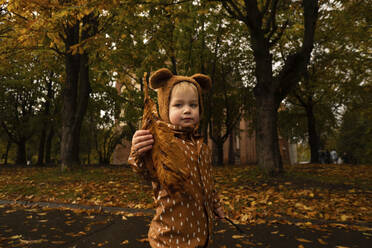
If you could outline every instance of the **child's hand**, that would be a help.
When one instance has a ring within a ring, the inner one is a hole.
[[[133,149],[137,152],[137,154],[141,156],[148,151],[152,149],[152,145],[154,142],[153,136],[152,135],[149,130],[137,130],[133,136],[132,141],[132,145]]]
[[[217,207],[219,208],[215,209],[215,215],[216,215],[218,219],[224,219],[225,217],[225,215],[223,207]]]

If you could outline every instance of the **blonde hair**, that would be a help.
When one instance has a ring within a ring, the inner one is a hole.
[[[194,92],[198,97],[199,99],[199,95],[197,87],[192,83],[185,81],[181,81],[181,82],[174,85],[171,91],[170,96],[171,98],[172,93],[174,90],[181,91],[181,92],[185,90],[187,88],[192,88]]]

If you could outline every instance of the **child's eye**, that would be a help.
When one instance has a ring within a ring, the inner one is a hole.
[[[193,108],[195,108],[199,105],[195,104],[192,104],[190,106]]]
[[[175,104],[172,106],[177,107],[181,107],[181,104]]]

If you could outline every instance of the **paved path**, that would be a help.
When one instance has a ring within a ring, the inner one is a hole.
[[[34,204],[26,206],[22,205],[7,204],[3,200],[0,204],[0,247],[14,247],[47,248],[52,247],[65,248],[106,247],[112,248],[121,247],[145,248],[150,246],[144,240],[147,234],[148,226],[151,220],[151,214],[144,214],[136,210],[128,211],[120,213],[118,208],[105,210],[109,212],[88,210],[83,206],[78,206],[61,209],[56,205],[49,204],[49,208],[43,208]],[[363,231],[357,231],[341,228],[322,227],[317,229],[311,228],[305,228],[294,224],[274,223],[269,224],[265,223],[249,226],[239,226],[248,235],[243,236],[232,226],[223,222],[217,224],[215,240],[212,248],[249,247],[267,247],[290,248],[307,247],[311,248],[322,247],[362,247],[368,248],[372,247],[372,233],[371,228]]]

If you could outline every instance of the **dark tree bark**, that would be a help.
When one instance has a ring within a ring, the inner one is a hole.
[[[222,165],[224,164],[223,160],[224,162],[223,158],[224,160],[223,151],[223,143],[225,143],[221,140],[218,140],[217,144],[216,142],[217,150],[217,165]]]
[[[78,150],[80,131],[81,127],[78,122],[78,103],[78,88],[79,80],[80,58],[79,54],[72,55],[69,51],[65,57],[66,73],[66,82],[62,91],[63,106],[62,109],[62,122],[61,145],[61,170],[63,171],[75,165],[79,164]],[[67,38],[66,39],[66,51],[68,51],[72,45],[79,43],[79,24],[75,24],[75,25],[66,29]]]
[[[16,164],[25,164],[27,163],[26,158],[26,140],[22,139],[21,139],[16,143],[17,147],[16,162]]]
[[[31,138],[33,133],[31,131],[27,136],[27,133],[19,134],[14,134],[10,131],[5,122],[1,122],[1,124],[4,130],[7,134],[10,141],[12,143],[16,144],[17,148],[16,157],[16,164],[26,164],[27,160],[26,159],[26,142]]]
[[[238,3],[235,1],[220,0],[224,8],[229,14],[233,18],[243,22],[250,31],[250,41],[254,56],[255,62],[255,74],[257,82],[254,89],[254,93],[256,100],[256,146],[258,162],[258,166],[267,174],[272,175],[282,171],[283,168],[278,144],[277,119],[277,112],[281,102],[299,81],[309,62],[314,40],[314,35],[318,12],[318,0],[303,0],[302,4],[304,16],[304,34],[301,48],[288,56],[282,69],[276,77],[273,76],[272,63],[272,56],[270,53],[270,49],[280,38],[287,24],[282,27],[278,27],[275,20],[278,4],[277,0],[267,1],[260,11],[256,1],[250,0]]]
[[[8,163],[8,157],[9,153],[12,143],[8,138],[6,149],[6,151],[4,155],[4,165],[7,165]]]
[[[45,163],[48,164],[46,165],[51,164],[51,156],[52,142],[54,135],[55,134],[53,125],[50,126],[50,127],[46,141],[45,148]]]
[[[232,132],[229,136],[229,150],[228,157],[229,165],[234,165],[235,163],[235,147],[234,136],[234,132]]]
[[[309,143],[311,155],[311,163],[319,163],[319,156],[318,152],[320,147],[320,141],[318,133],[316,126],[316,120],[314,112],[314,108],[318,101],[314,101],[312,95],[304,95],[306,96],[300,95],[297,91],[294,95],[300,104],[299,105],[303,107],[305,109],[307,120],[307,124],[309,140]],[[305,79],[305,83],[308,83],[307,79]]]
[[[280,154],[278,142],[277,123],[277,106],[273,103],[274,97],[256,97],[256,141],[257,159],[259,167],[264,170],[268,174],[273,174],[275,170],[280,171],[282,168],[282,162]]]
[[[47,131],[49,127],[50,123],[50,109],[51,103],[54,93],[52,86],[52,82],[51,78],[53,77],[53,73],[50,73],[50,78],[46,80],[47,94],[46,100],[44,106],[43,117],[43,121],[42,125],[43,125],[41,132],[39,144],[38,159],[37,165],[43,165],[44,163],[45,147],[47,136]]]
[[[65,61],[66,69],[66,82],[62,94],[63,99],[62,120],[61,161],[61,170],[71,169],[80,164],[79,157],[80,132],[83,119],[86,112],[88,103],[90,90],[89,71],[89,64],[88,53],[85,51],[81,53],[72,54],[70,50],[71,46],[78,44],[81,40],[85,40],[90,37],[96,34],[98,25],[97,20],[93,13],[83,17],[82,24],[83,29],[80,31],[80,23],[77,23],[72,26],[66,27],[65,31],[66,37],[65,41],[66,49]]]
[[[42,130],[41,131],[41,132],[39,144],[38,154],[38,158],[37,165],[43,165],[44,163],[44,155],[46,139],[46,127],[44,123]]]
[[[313,110],[313,106],[309,105],[306,109],[307,120],[308,128],[309,142],[311,154],[311,163],[318,163],[319,161],[319,154],[318,154],[320,142],[319,141],[319,137],[317,133],[315,116]]]

